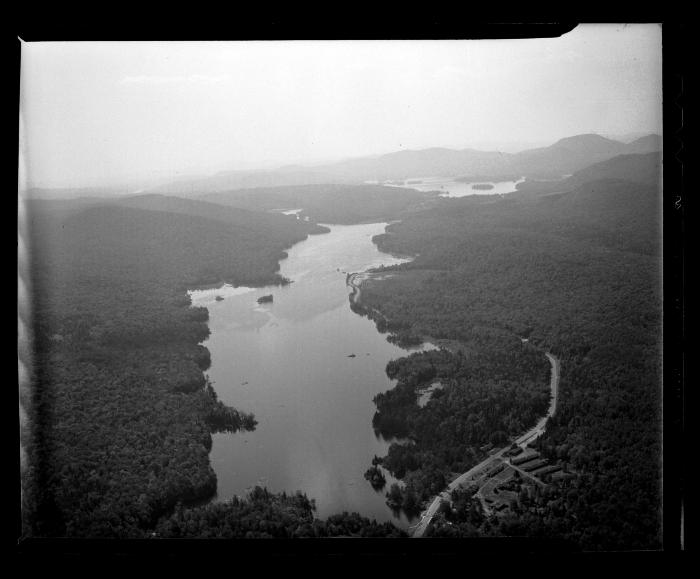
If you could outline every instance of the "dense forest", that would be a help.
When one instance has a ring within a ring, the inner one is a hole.
[[[419,505],[441,492],[454,473],[462,473],[487,456],[483,446],[506,444],[510,438],[520,434],[546,413],[550,398],[548,362],[537,349],[523,344],[517,339],[482,334],[475,337],[468,350],[461,349],[454,353],[445,349],[416,353],[388,364],[387,375],[398,382],[392,390],[377,395],[374,400],[378,409],[372,422],[378,433],[387,438],[395,437],[403,440],[390,446],[388,455],[380,460],[381,465],[406,483],[405,488],[393,487],[388,492],[389,505],[413,515],[417,514]],[[434,391],[427,404],[422,408],[417,404],[418,390],[437,379],[444,387]]]
[[[661,328],[660,205],[658,155],[644,155],[632,160],[627,156],[582,173],[585,178],[566,191],[548,195],[451,198],[388,227],[386,234],[374,238],[383,251],[417,255],[414,261],[387,269],[388,276],[363,282],[361,305],[383,328],[408,341],[425,336],[463,342],[474,360],[484,361],[475,384],[503,385],[505,397],[509,387],[498,374],[508,370],[500,358],[525,336],[530,343],[553,352],[561,361],[559,408],[536,446],[546,458],[567,462],[575,477],[550,485],[546,498],[521,506],[521,515],[492,532],[504,534],[542,534],[567,538],[587,549],[657,548],[660,543],[660,334]],[[410,358],[401,363],[417,377],[400,378],[395,389],[377,398],[378,422],[419,442],[430,432],[435,446],[447,453],[455,447],[455,431],[445,427],[445,413],[437,412],[450,387],[423,408],[415,407],[414,384],[422,378]],[[417,453],[411,446],[395,444],[383,462],[397,469],[405,461],[406,478],[426,478],[434,466],[403,458]],[[430,532],[440,535],[448,525],[438,525]],[[466,454],[465,468],[479,460]],[[536,391],[514,391],[517,399]],[[645,172],[629,169],[647,163]]]
[[[661,172],[661,155],[657,151],[644,154],[635,154],[621,155],[584,168],[574,173],[570,177],[543,181],[534,179],[528,179],[516,185],[516,189],[522,194],[529,194],[537,196],[548,193],[557,193],[573,191],[577,187],[587,182],[609,179],[618,180],[646,185],[658,185]]]
[[[156,536],[167,538],[223,538],[228,539],[273,538],[278,539],[301,538],[348,537],[376,538],[381,537],[407,537],[406,533],[389,523],[378,523],[354,513],[345,512],[330,516],[325,521],[314,518],[314,500],[299,492],[290,495],[283,493],[275,494],[256,486],[244,499],[235,498],[228,501],[187,509],[178,504],[171,515],[160,520],[155,529]]]
[[[206,203],[153,196],[98,202],[91,200],[31,202],[28,210],[34,350],[29,410],[30,432],[23,438],[30,461],[23,483],[23,515],[26,537],[149,537],[157,526],[164,536],[187,533],[190,526],[177,527],[182,516],[192,519],[222,512],[219,507],[194,507],[216,493],[216,477],[209,461],[211,433],[255,428],[255,417],[222,404],[204,374],[210,363],[209,351],[200,344],[208,335],[208,310],[193,307],[186,291],[202,284],[227,282],[257,286],[287,282],[277,273],[285,248],[325,229],[290,217],[230,209]],[[236,527],[236,533],[266,536],[265,525],[282,519],[292,537],[307,530],[292,530],[309,521],[308,508],[286,514],[292,498],[264,493],[269,506],[264,509],[255,497],[226,508],[249,513]],[[314,525],[311,534],[392,534],[397,530],[344,514],[337,521]],[[227,535],[223,517],[208,533]],[[179,506],[169,523],[163,522]]]
[[[661,308],[659,155],[621,156],[582,170],[567,179],[546,185],[530,181],[514,195],[441,198],[400,188],[327,186],[262,190],[260,210],[302,208],[313,222],[252,210],[253,199],[238,191],[199,201],[152,195],[113,200],[35,201],[29,205],[34,354],[27,453],[31,460],[23,485],[23,512],[28,536],[113,537],[255,537],[404,536],[395,527],[345,513],[318,521],[310,498],[256,489],[246,498],[201,506],[216,491],[216,478],[209,462],[212,432],[255,428],[255,417],[222,404],[205,377],[210,353],[200,344],[208,335],[206,308],[193,308],[186,290],[207,284],[262,285],[287,283],[277,272],[286,247],[325,230],[312,222],[348,223],[402,218],[374,240],[383,251],[416,257],[412,262],[381,269],[383,277],[364,280],[358,311],[368,315],[399,344],[414,344],[428,338],[446,347],[391,361],[386,370],[397,386],[376,396],[376,433],[396,439],[385,457],[377,457],[366,476],[392,507],[413,515],[455,475],[480,461],[492,445],[502,445],[534,424],[549,404],[549,365],[542,351],[551,351],[562,361],[558,409],[535,446],[546,459],[566,464],[569,476],[532,493],[517,486],[518,498],[504,516],[486,516],[469,490],[457,491],[431,524],[426,536],[522,535],[565,538],[587,549],[650,549],[660,545],[660,354]],[[404,481],[385,489],[379,465]],[[439,381],[426,405],[417,404],[422,390]]]

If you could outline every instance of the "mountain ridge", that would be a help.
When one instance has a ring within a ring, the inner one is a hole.
[[[659,152],[623,154],[590,165],[581,169],[565,179],[549,181],[528,180],[515,186],[520,194],[540,195],[568,192],[584,184],[599,181],[624,181],[650,187],[659,187],[661,182],[661,168],[662,158]]]
[[[186,195],[199,195],[249,188],[320,184],[358,184],[370,181],[380,182],[434,176],[457,178],[473,175],[489,175],[495,178],[517,174],[527,177],[558,178],[620,154],[660,150],[661,140],[659,135],[651,134],[627,144],[590,133],[563,138],[548,146],[511,153],[437,147],[415,150],[403,150],[376,156],[361,157],[312,167],[288,166],[266,171],[238,171],[221,173],[207,178],[161,186],[147,191]]]

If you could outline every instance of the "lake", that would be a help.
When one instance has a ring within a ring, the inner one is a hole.
[[[254,413],[258,423],[255,432],[214,435],[210,458],[218,479],[217,500],[243,495],[256,483],[276,492],[301,490],[316,501],[318,518],[345,511],[354,511],[379,521],[391,520],[404,529],[410,522],[393,514],[385,504],[384,494],[394,479],[385,472],[388,487],[377,494],[363,476],[375,455],[384,456],[390,443],[376,436],[370,423],[376,409],[372,398],[395,385],[385,374],[386,363],[410,352],[386,341],[386,336],[377,332],[374,322],[351,311],[349,301],[350,288],[346,286],[346,273],[407,261],[380,252],[370,239],[385,230],[386,223],[347,226],[330,226],[331,233],[311,236],[288,250],[288,258],[282,261],[280,273],[294,282],[286,287],[272,286],[262,288],[230,287],[191,291],[193,305],[208,307],[211,336],[203,343],[211,351],[212,365],[208,372],[221,401],[241,410]],[[273,294],[273,303],[257,304],[257,297]],[[428,344],[410,351],[434,347]]]
[[[441,191],[440,195],[446,197],[461,197],[469,195],[491,195],[512,193],[516,191],[516,185],[525,180],[492,182],[488,181],[459,182],[450,178],[436,177],[421,178],[409,179],[400,184],[398,182],[386,183],[382,183],[386,186],[403,187],[412,188],[421,191]],[[477,184],[490,184],[494,188],[486,190],[474,189],[473,186]]]

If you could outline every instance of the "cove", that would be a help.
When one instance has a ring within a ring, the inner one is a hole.
[[[190,292],[193,305],[208,307],[211,336],[203,343],[211,352],[212,365],[207,372],[221,401],[241,410],[254,413],[258,423],[255,432],[214,435],[210,459],[217,476],[217,501],[243,495],[255,485],[266,486],[270,491],[303,492],[316,501],[318,518],[346,511],[407,527],[409,522],[386,507],[384,494],[395,480],[384,470],[388,487],[377,493],[363,477],[374,456],[385,456],[390,442],[376,436],[370,423],[376,409],[372,397],[393,387],[385,373],[386,363],[412,351],[430,349],[432,344],[406,350],[386,341],[386,335],[380,334],[371,320],[351,312],[345,274],[407,261],[378,251],[371,238],[385,231],[386,222],[346,226],[330,225],[330,233],[311,236],[288,250],[288,257],[280,262],[280,274],[292,280],[291,285],[258,288],[226,287]],[[258,304],[258,297],[273,294],[273,302]]]

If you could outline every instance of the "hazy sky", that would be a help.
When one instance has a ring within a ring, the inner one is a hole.
[[[582,25],[559,39],[436,41],[153,42],[42,42],[22,44],[21,110],[20,129],[30,186],[87,186],[134,179],[348,157],[435,146],[486,148],[512,151],[582,133],[661,132],[661,27],[653,25]]]

